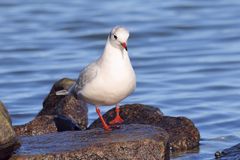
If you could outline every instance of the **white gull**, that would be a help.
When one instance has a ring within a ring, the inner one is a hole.
[[[106,123],[102,116],[100,112],[99,106],[103,106],[116,105],[116,116],[114,120],[109,124],[122,123],[123,121],[119,114],[119,102],[131,94],[134,90],[136,86],[136,77],[130,59],[128,55],[127,46],[127,42],[129,35],[128,29],[119,26],[115,26],[112,30],[109,35],[106,43],[105,48],[101,56],[95,61],[86,66],[80,73],[79,77],[75,84],[72,85],[68,91],[63,90],[56,93],[57,95],[61,95],[72,94],[76,95],[78,99],[82,99],[87,102],[96,106],[96,110],[103,125],[104,129],[111,130],[110,126]]]

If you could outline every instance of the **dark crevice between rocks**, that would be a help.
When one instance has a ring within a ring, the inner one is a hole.
[[[55,116],[54,119],[55,124],[57,128],[58,133],[59,132],[68,131],[74,131],[74,130],[76,131],[81,130],[80,127],[69,119],[64,116],[60,115],[59,116]]]

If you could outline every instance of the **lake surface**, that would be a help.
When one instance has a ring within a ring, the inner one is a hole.
[[[0,98],[6,105],[12,117],[14,125],[23,124],[31,120],[41,110],[43,100],[49,92],[54,82],[64,77],[76,79],[81,68],[97,58],[102,52],[108,34],[113,26],[122,25],[128,28],[131,34],[128,44],[129,52],[137,77],[137,87],[135,93],[124,100],[121,104],[130,103],[140,103],[152,105],[160,108],[166,115],[177,116],[185,116],[194,121],[201,134],[201,145],[198,151],[177,155],[174,159],[190,159],[213,159],[215,151],[237,144],[240,140],[240,17],[240,0],[224,0],[212,1],[206,0],[196,1],[192,0],[148,1],[133,0],[129,1],[89,1],[75,0],[70,1],[48,0],[35,1],[21,0],[2,0],[0,6]],[[89,113],[90,122],[97,118],[94,108],[90,106]],[[103,113],[112,107],[102,107]]]

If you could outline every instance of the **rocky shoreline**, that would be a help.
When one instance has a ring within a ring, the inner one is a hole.
[[[168,160],[171,153],[191,150],[199,146],[200,135],[198,130],[195,126],[192,121],[185,117],[172,117],[164,115],[158,108],[141,104],[127,104],[120,107],[120,114],[125,122],[112,131],[105,131],[103,130],[99,119],[95,120],[88,128],[88,112],[86,104],[76,99],[74,95],[62,96],[56,96],[55,92],[59,90],[66,89],[75,82],[70,79],[64,78],[54,84],[49,94],[43,102],[43,108],[33,120],[26,124],[12,127],[10,116],[2,103],[0,103],[0,119],[2,123],[0,125],[0,159],[65,159],[90,159],[94,160],[101,159],[111,160],[118,159],[142,159],[155,160],[159,159]],[[113,108],[103,115],[104,119],[108,122],[116,115]]]

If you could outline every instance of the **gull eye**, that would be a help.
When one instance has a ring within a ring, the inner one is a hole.
[[[114,36],[115,40],[117,40],[117,36],[115,34]]]

